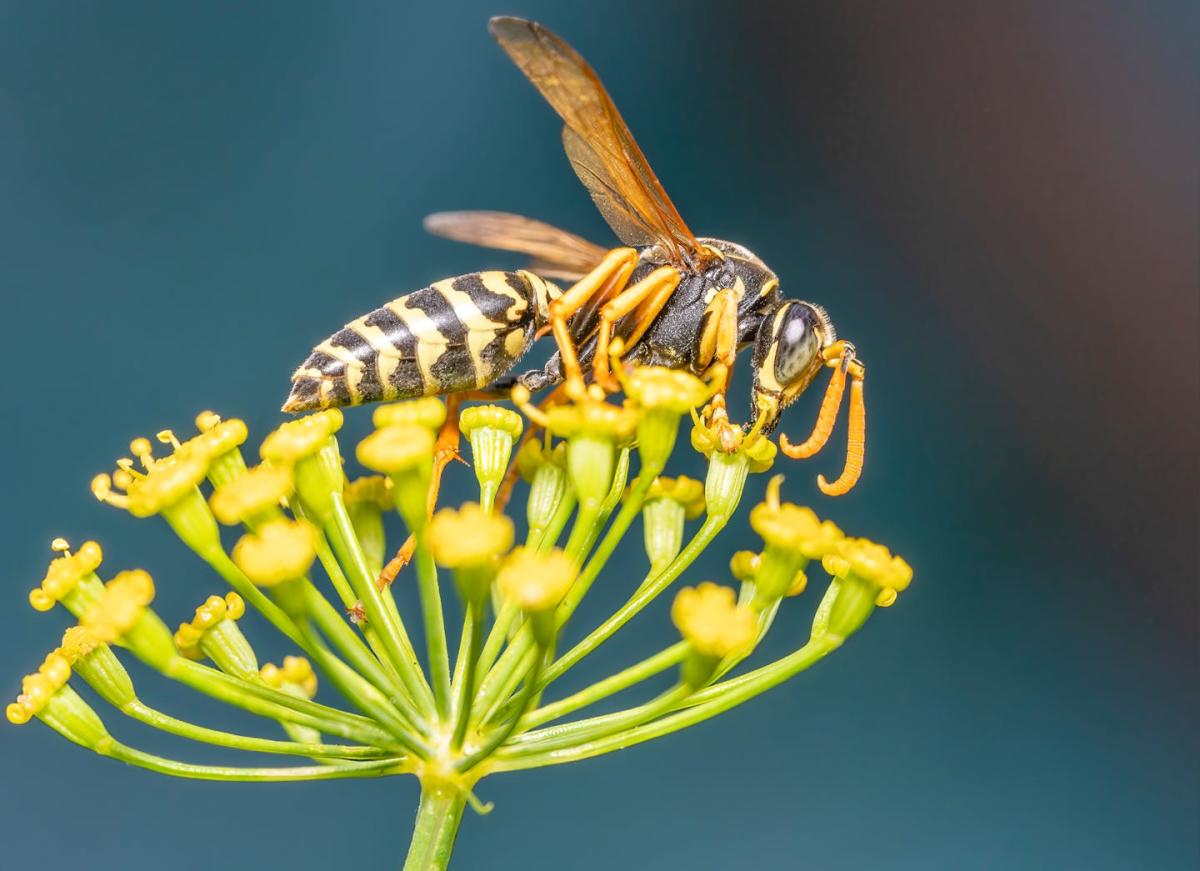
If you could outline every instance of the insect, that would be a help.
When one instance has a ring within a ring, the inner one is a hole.
[[[291,412],[436,394],[453,398],[478,391],[501,396],[517,385],[531,392],[554,386],[571,399],[589,390],[614,388],[610,365],[644,364],[686,369],[710,381],[715,393],[704,413],[709,421],[727,420],[725,395],[738,351],[753,345],[751,419],[743,426],[748,438],[770,435],[783,412],[827,366],[833,372],[812,435],[799,445],[780,437],[781,450],[790,457],[810,457],[828,441],[849,379],[851,399],[848,454],[844,471],[834,483],[818,478],[822,491],[833,496],[850,491],[861,473],[865,437],[864,368],[850,342],[839,341],[823,307],[782,297],[777,276],[756,256],[738,243],[694,236],[673,205],[594,71],[564,40],[535,22],[500,16],[490,21],[490,33],[563,120],[562,141],[571,165],[623,246],[610,250],[536,220],[500,212],[448,212],[428,216],[425,227],[434,234],[477,245],[532,255],[528,270],[475,272],[434,283],[358,318],[317,346],[295,373],[284,411]],[[552,334],[558,349],[544,367],[511,375],[536,338]]]

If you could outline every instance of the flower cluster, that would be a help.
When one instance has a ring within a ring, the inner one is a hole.
[[[708,412],[709,386],[684,372],[642,367],[616,373],[625,395],[622,403],[594,390],[563,404],[538,407],[518,388],[512,398],[524,415],[498,405],[475,405],[449,415],[443,402],[430,398],[378,407],[373,430],[348,453],[338,443],[344,415],[332,409],[285,423],[262,439],[258,462],[246,461],[246,425],[206,412],[197,417],[198,435],[181,442],[168,430],[157,435],[169,451],[156,458],[150,439],[136,438],[113,472],[91,482],[96,497],[137,517],[159,516],[211,571],[218,586],[173,633],[154,608],[155,581],[142,568],[103,571],[101,547],[90,540],[73,553],[61,539],[44,578],[28,597],[39,612],[61,606],[77,621],[22,687],[6,714],[13,724],[37,718],[75,743],[128,763],[180,777],[263,781],[414,774],[428,794],[446,797],[454,825],[481,778],[494,773],[560,764],[621,749],[699,723],[796,675],[841,646],[878,607],[890,606],[913,578],[909,565],[880,545],[846,535],[810,509],[781,501],[781,478],[772,479],[748,519],[762,546],[733,554],[730,585],[706,579],[678,590],[669,611],[679,633],[661,651],[597,683],[560,695],[563,676],[681,580],[737,514],[748,476],[771,469],[776,447]],[[208,766],[148,754],[115,739],[98,713],[71,688],[81,680],[122,714],[187,739],[245,751],[307,757],[312,763],[277,767]],[[129,653],[163,676],[262,718],[275,735],[232,734],[174,717],[141,703],[122,661]],[[784,601],[805,591],[814,563],[831,576],[808,635],[786,657],[745,669]],[[382,573],[394,514],[403,522],[421,607],[419,615],[402,614]],[[436,506],[438,482],[460,431],[468,444],[480,498],[455,508]],[[559,644],[592,585],[626,584],[626,602],[566,650]],[[672,668],[679,675],[672,689],[628,710],[588,717],[576,713]],[[296,649],[280,665],[262,664],[237,621],[255,610]],[[602,576],[611,556],[640,517],[647,569],[635,582]],[[690,444],[709,461],[705,481],[665,476],[681,424],[691,422]],[[528,482],[523,512],[506,513],[518,480]],[[372,474],[346,479],[347,453]],[[225,550],[220,524],[240,528],[235,546]],[[415,649],[411,620],[420,619],[424,651]]]

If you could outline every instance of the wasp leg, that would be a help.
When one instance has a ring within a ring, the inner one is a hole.
[[[632,348],[653,322],[677,287],[682,276],[673,266],[663,266],[650,273],[632,286],[625,289],[601,308],[596,347],[593,360],[593,379],[595,383],[616,390],[616,385],[608,385],[610,373],[609,346],[614,325],[629,314],[633,316],[632,330],[628,336],[622,337],[624,349]]]
[[[718,292],[706,308],[696,342],[695,360],[714,393],[707,407],[705,416],[709,425],[716,430],[723,450],[728,451],[735,450],[741,438],[741,432],[730,422],[727,410],[726,396],[731,380],[737,353],[738,319],[738,299],[734,290],[727,288]]]
[[[435,511],[440,488],[440,480],[447,466],[454,461],[466,463],[460,454],[461,434],[459,427],[459,413],[463,400],[469,397],[465,394],[451,394],[446,397],[447,417],[435,442],[434,459],[431,480],[427,498],[427,514],[431,517]],[[378,586],[382,589],[391,584],[403,568],[411,561],[416,545],[415,535],[410,534],[401,547],[383,569],[378,579]]]
[[[551,329],[558,346],[568,396],[574,398],[582,397],[586,391],[578,356],[569,327],[569,319],[598,294],[603,298],[619,294],[624,288],[637,263],[637,251],[632,248],[619,248],[611,250],[594,269],[549,305]]]

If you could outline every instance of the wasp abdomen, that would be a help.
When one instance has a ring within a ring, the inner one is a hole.
[[[561,292],[553,284],[529,272],[488,271],[472,273],[439,282],[392,301],[349,324],[316,347],[292,376],[293,386],[283,411],[291,412],[481,389],[509,372],[531,344],[536,330],[547,322],[548,303]]]

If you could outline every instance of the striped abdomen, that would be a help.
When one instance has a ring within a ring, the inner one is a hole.
[[[292,376],[293,386],[283,411],[291,412],[481,389],[509,372],[531,344],[536,330],[547,322],[548,302],[560,294],[558,287],[529,272],[486,271],[444,280],[395,300],[354,321],[317,346]]]

